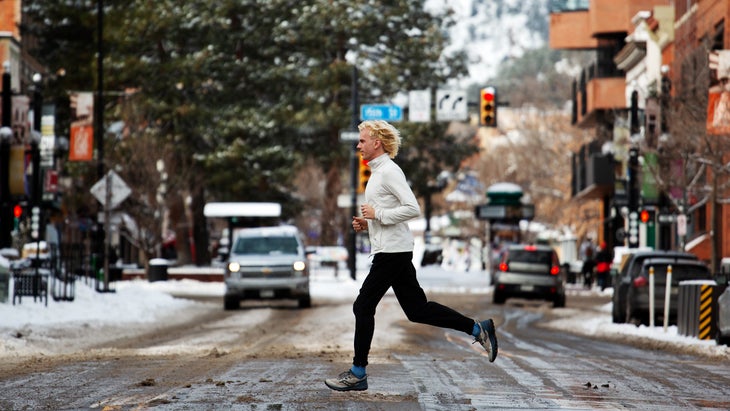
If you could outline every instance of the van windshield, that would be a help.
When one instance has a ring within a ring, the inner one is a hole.
[[[273,236],[269,237],[241,237],[237,239],[236,244],[232,253],[239,255],[261,255],[284,254],[298,254],[298,243],[295,237],[288,236]]]

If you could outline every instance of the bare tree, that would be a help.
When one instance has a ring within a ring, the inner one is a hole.
[[[125,200],[124,210],[137,225],[133,227],[127,227],[130,241],[139,248],[144,255],[145,262],[158,255],[163,241],[163,220],[168,208],[166,192],[170,190],[165,185],[165,171],[157,169],[170,155],[172,147],[163,143],[163,140],[148,135],[152,129],[148,129],[144,121],[131,121],[117,137],[107,142],[109,154],[107,158],[110,168],[114,169],[133,190],[129,198]],[[128,118],[135,119],[135,114],[132,105],[120,105],[121,109],[126,111]]]
[[[520,186],[536,205],[536,220],[555,226],[568,225],[581,234],[600,223],[600,203],[587,201],[588,207],[582,202],[571,201],[571,154],[590,138],[589,134],[571,126],[569,114],[555,110],[544,110],[531,108],[512,110],[502,109],[501,118],[505,130],[512,129],[503,134],[494,135],[487,138],[486,147],[482,151],[479,166],[480,180],[488,186],[501,181],[511,182]],[[510,123],[516,127],[510,127]]]
[[[713,270],[717,269],[720,254],[721,204],[730,203],[730,166],[727,154],[730,150],[730,122],[722,111],[730,107],[722,107],[722,99],[730,100],[730,94],[726,75],[719,75],[710,67],[708,55],[711,51],[711,42],[706,39],[703,44],[678,62],[680,73],[675,78],[679,80],[673,95],[664,89],[661,98],[665,100],[664,108],[663,131],[654,147],[651,143],[651,139],[643,141],[642,152],[656,155],[656,164],[648,164],[659,190],[665,193],[676,212],[690,215],[702,207],[709,206],[709,226],[698,234],[709,234],[711,239],[711,266]],[[719,81],[710,79],[720,77]]]

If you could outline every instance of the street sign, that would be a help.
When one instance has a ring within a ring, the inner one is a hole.
[[[431,90],[414,90],[409,92],[409,110],[408,117],[410,122],[429,122],[431,118]]]
[[[676,219],[677,223],[677,235],[681,236],[685,236],[687,233],[687,216],[683,214],[679,214],[681,215],[677,215]]]
[[[90,191],[99,202],[107,208],[107,181],[110,181],[110,189],[109,195],[110,199],[108,209],[113,209],[123,201],[131,194],[131,190],[125,182],[111,169],[106,176],[93,185]]]
[[[526,220],[532,220],[534,217],[534,204],[528,204],[508,205],[500,204],[484,204],[476,206],[475,211],[476,219],[485,220],[509,220],[513,221]]]
[[[54,160],[53,156],[55,148],[55,135],[42,135],[39,145],[40,155],[40,167],[45,168],[49,168],[53,167]]]
[[[396,121],[402,121],[403,117],[402,107],[395,105],[361,105],[360,116],[362,121],[371,120],[381,120],[398,122]]]
[[[639,233],[638,226],[639,222],[638,217],[638,211],[629,211],[629,220],[628,227],[629,225],[628,236],[628,244],[629,248],[637,248],[639,244]]]
[[[355,131],[349,131],[341,130],[339,136],[341,142],[347,143],[351,143],[358,142],[359,140],[359,132]]]
[[[657,221],[661,224],[671,224],[675,222],[677,218],[677,216],[673,214],[659,214],[657,217]]]
[[[466,92],[462,90],[437,90],[436,95],[436,121],[464,121],[468,119],[467,103]]]

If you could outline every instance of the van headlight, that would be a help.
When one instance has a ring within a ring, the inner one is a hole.
[[[237,262],[230,262],[228,266],[228,270],[231,272],[238,272],[240,269],[240,264]]]
[[[305,262],[301,261],[295,261],[293,265],[293,269],[296,271],[304,271],[306,267],[306,266]]]

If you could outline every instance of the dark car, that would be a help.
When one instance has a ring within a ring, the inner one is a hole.
[[[717,321],[716,340],[718,344],[730,345],[730,288],[728,286],[718,299],[718,310]]]
[[[638,251],[627,254],[617,271],[613,272],[614,278],[612,278],[613,289],[612,306],[612,318],[614,323],[623,323],[627,322],[626,311],[628,292],[634,279],[640,275],[643,263],[646,259],[653,258],[664,258],[676,260],[698,260],[696,256],[690,253],[675,251],[650,250],[646,251]]]
[[[727,286],[730,279],[730,258],[726,258],[721,259],[720,274],[716,276],[716,281],[722,292],[719,297],[717,304],[716,333],[715,337],[718,344],[730,345],[730,287]]]
[[[639,324],[650,325],[650,305],[651,301],[650,294],[651,275],[653,270],[654,296],[654,313],[655,319],[663,319],[664,315],[665,296],[669,269],[671,266],[671,276],[669,314],[668,323],[676,325],[678,303],[679,283],[683,281],[698,280],[711,280],[713,276],[706,264],[700,261],[689,259],[665,258],[648,258],[643,261],[639,274],[632,281],[628,288],[625,308],[627,321]]]
[[[558,257],[553,248],[543,245],[513,245],[506,248],[500,260],[498,270],[495,274],[493,300],[494,304],[503,304],[507,298],[516,297],[530,299],[539,299],[551,301],[554,307],[565,307],[565,291]]]

